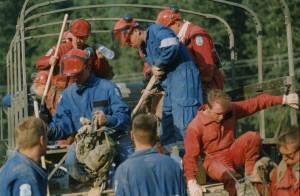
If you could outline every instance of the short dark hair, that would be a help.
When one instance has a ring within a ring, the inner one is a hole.
[[[138,114],[133,120],[132,127],[132,131],[134,135],[136,140],[141,143],[145,144],[149,144],[153,145],[156,143],[157,131],[157,120],[154,114]]]
[[[299,141],[300,143],[299,134],[299,126],[295,125],[293,125],[279,135],[277,141],[277,146],[279,147],[288,144],[294,144],[297,150],[298,148],[299,150]]]

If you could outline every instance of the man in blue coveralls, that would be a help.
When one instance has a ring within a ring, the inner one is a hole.
[[[0,170],[0,195],[10,196],[21,195],[28,195],[43,196],[47,195],[47,172],[41,168],[40,164],[41,156],[45,155],[47,148],[47,127],[41,119],[33,117],[26,117],[16,126],[16,138],[18,146],[18,150],[11,156]]]
[[[86,52],[78,49],[73,49],[63,56],[61,60],[61,74],[67,76],[75,76],[75,80],[76,82],[64,90],[62,94],[55,113],[54,114],[52,120],[48,125],[48,139],[54,141],[65,138],[77,132],[81,128],[80,119],[82,117],[92,120],[93,116],[97,117],[98,126],[105,126],[117,131],[110,136],[117,142],[116,148],[117,154],[115,161],[116,165],[117,165],[124,161],[133,151],[132,143],[128,134],[128,128],[130,120],[130,111],[128,106],[122,99],[119,88],[114,84],[105,79],[95,76],[91,71],[90,61]],[[80,182],[86,182],[90,180],[88,173],[85,170],[83,165],[77,161],[74,142],[70,147],[65,163],[71,177]]]
[[[114,32],[114,41],[119,41],[122,48],[125,44],[125,43],[142,51],[148,64],[152,67],[153,75],[159,80],[160,84],[164,91],[164,97],[162,109],[162,113],[160,139],[161,145],[169,151],[172,145],[177,145],[181,151],[182,156],[183,148],[182,142],[185,135],[187,125],[195,117],[198,107],[203,104],[200,75],[198,70],[188,50],[183,44],[179,42],[176,33],[169,28],[160,24],[152,24],[145,30],[139,23],[135,21],[132,15],[127,13],[123,18],[116,22],[113,32]]]
[[[115,176],[114,187],[115,196],[136,195],[150,196],[159,195],[174,195],[183,196],[187,195],[187,191],[183,174],[183,172],[180,168],[179,164],[169,157],[159,153],[152,147],[156,144],[157,128],[157,121],[154,115],[150,114],[140,114],[133,119],[131,137],[135,144],[136,150],[130,157],[117,168]]]

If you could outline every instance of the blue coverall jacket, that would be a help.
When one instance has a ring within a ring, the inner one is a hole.
[[[183,141],[187,126],[196,114],[197,110],[203,103],[200,74],[187,48],[183,44],[179,42],[176,34],[169,28],[159,24],[151,24],[147,30],[146,42],[143,49],[148,65],[163,68],[165,72],[165,76],[161,81],[161,86],[165,91],[162,111],[161,130],[160,140],[162,145],[172,144],[178,141]]]
[[[168,156],[159,153],[152,148],[151,148],[133,153],[129,158],[118,167],[115,176],[114,184],[115,196],[137,196],[141,195],[146,196],[153,196],[174,195],[183,196],[187,195],[186,186],[184,178],[183,173],[178,163]]]
[[[128,126],[130,122],[130,111],[128,105],[122,100],[119,88],[114,84],[105,79],[98,77],[97,78],[92,72],[89,79],[84,85],[79,87],[76,83],[73,84],[64,90],[61,97],[51,123],[49,123],[48,139],[54,141],[65,138],[77,132],[81,125],[79,119],[83,117],[91,120],[95,111],[98,110],[102,111],[106,114],[107,122],[106,127],[108,127],[120,131],[128,131]]]
[[[79,121],[80,117],[84,117],[90,119],[93,117],[93,113],[97,110],[103,111],[106,115],[107,121],[106,127],[107,127],[117,130],[117,133],[124,133],[122,137],[118,137],[117,146],[116,144],[117,155],[115,162],[117,165],[125,160],[134,150],[129,136],[127,132],[130,120],[130,110],[127,104],[122,100],[119,88],[114,84],[105,79],[97,77],[92,72],[88,80],[83,86],[79,86],[75,83],[68,87],[63,92],[52,120],[48,125],[49,130],[48,133],[48,139],[55,141],[69,136],[77,132],[81,126]],[[72,177],[80,181],[81,177],[88,175],[82,164],[80,164],[76,157],[74,142],[70,148],[64,164]]]
[[[1,169],[0,174],[0,195],[7,196],[16,196],[20,195],[20,186],[24,184],[30,185],[32,196],[43,196],[47,195],[47,180],[48,174],[37,164],[34,161],[22,154],[17,150],[12,157],[10,157]]]

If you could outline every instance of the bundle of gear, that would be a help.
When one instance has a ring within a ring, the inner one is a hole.
[[[96,188],[100,187],[105,187],[106,185],[108,174],[108,170],[113,161],[116,154],[115,145],[114,141],[111,139],[110,134],[111,130],[103,126],[102,127],[98,127],[96,122],[94,117],[92,122],[86,119],[80,119],[82,126],[78,131],[78,133],[75,138],[76,144],[76,156],[79,161],[84,164],[86,169],[91,176],[93,180],[93,187]]]

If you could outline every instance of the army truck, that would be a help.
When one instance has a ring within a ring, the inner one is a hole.
[[[99,3],[90,3],[68,0],[38,1],[26,0],[20,12],[16,25],[16,31],[9,47],[6,58],[7,91],[11,99],[11,107],[1,106],[1,158],[3,163],[17,148],[14,130],[20,120],[29,115],[33,115],[30,105],[31,95],[30,88],[32,81],[30,77],[34,70],[35,59],[44,54],[36,52],[41,50],[46,51],[57,43],[64,16],[68,15],[67,23],[69,24],[74,18],[84,18],[92,24],[92,32],[87,44],[101,43],[112,49],[110,35],[115,22],[120,19],[126,10],[133,13],[136,20],[145,25],[154,22],[159,11],[169,7],[163,6],[135,4]],[[239,66],[243,60],[238,58],[241,51],[235,42],[234,25],[228,23],[227,18],[211,13],[203,13],[192,8],[188,9],[180,9],[186,18],[190,18],[197,25],[197,19],[215,21],[212,23],[219,26],[224,40],[222,58],[224,64],[221,70],[227,73],[225,82],[226,90],[233,100],[241,100],[250,98],[264,92],[275,95],[279,95],[297,91],[296,86],[294,62],[299,63],[295,59],[293,52],[292,30],[289,6],[284,0],[278,1],[274,4],[282,9],[282,23],[277,25],[286,30],[286,40],[287,44],[285,64],[288,71],[286,75],[277,76],[269,80],[264,80],[263,73],[263,46],[262,25],[257,14],[248,6],[223,0],[211,0],[210,3],[214,6],[223,6],[232,9],[238,9],[249,16],[249,20],[254,26],[253,32],[243,32],[255,35],[253,41],[256,46],[256,55],[253,63],[256,67],[256,74],[240,76],[238,72],[244,66]],[[296,124],[299,117],[295,110],[276,107],[273,109],[268,109],[252,117],[255,121],[255,128],[260,131],[264,146],[264,153],[278,163],[280,158],[277,154],[275,142],[279,132],[291,124]],[[54,184],[50,189],[50,195],[87,195],[89,188],[84,186],[71,187],[61,181],[65,174],[65,170],[61,168],[67,148],[63,146],[49,146],[46,157],[50,163],[46,165],[51,168],[49,172],[50,182],[52,177],[57,179],[52,180]],[[141,67],[139,72],[131,74],[116,75],[112,81],[117,83],[121,90],[124,99],[129,105],[133,109],[141,97],[141,92],[145,86]],[[116,51],[117,60],[112,60],[110,64],[115,64],[115,69],[122,69],[122,59],[132,58],[132,66],[142,67],[142,61],[133,50]],[[250,130],[254,126],[243,123],[237,126],[237,136],[244,129]],[[270,120],[268,116],[275,110],[281,110],[283,115]],[[255,82],[247,84],[240,82],[254,77]],[[112,194],[112,190],[103,190],[102,194]],[[275,122],[273,127],[265,123]]]

